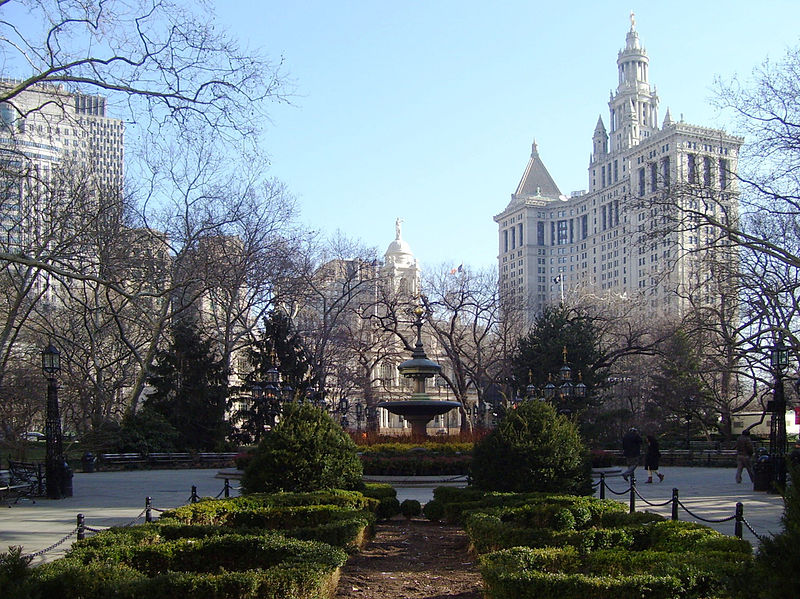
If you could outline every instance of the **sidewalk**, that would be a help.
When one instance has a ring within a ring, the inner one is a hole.
[[[0,505],[0,551],[5,551],[9,545],[23,545],[25,553],[35,553],[59,541],[75,529],[77,513],[83,513],[87,527],[98,528],[126,524],[133,521],[143,522],[143,513],[146,495],[152,497],[154,508],[166,509],[185,504],[190,498],[192,485],[197,485],[198,495],[214,497],[223,490],[224,481],[217,477],[217,469],[188,469],[184,470],[144,470],[74,474],[74,497],[56,501],[38,497],[35,504],[25,500],[7,507]],[[644,498],[653,503],[667,502],[671,497],[673,486],[679,489],[681,502],[702,518],[717,519],[733,516],[736,502],[743,502],[745,519],[759,535],[778,532],[783,508],[782,497],[753,491],[748,481],[737,486],[734,480],[734,470],[723,468],[671,468],[661,470],[666,476],[664,483],[645,484],[646,472],[638,469],[637,489]],[[432,498],[433,488],[447,482],[454,485],[453,477],[432,477],[422,486],[403,477],[402,481],[386,481],[396,485],[398,500],[417,499],[423,504]],[[34,564],[59,558],[73,541],[74,536],[56,548],[37,558]],[[619,475],[606,477],[607,486],[614,491],[623,492],[630,486]],[[650,507],[637,497],[636,508],[640,511],[648,510],[670,516],[671,506]],[[734,534],[734,522],[709,525],[726,534]],[[606,496],[627,503],[629,494],[617,495],[607,491]],[[756,544],[754,535],[745,527],[745,538]],[[681,509],[680,520],[695,520]],[[232,487],[238,487],[238,483],[232,480]]]
[[[640,495],[652,503],[662,503],[671,499],[673,487],[679,489],[679,500],[691,511],[704,519],[721,519],[734,515],[736,502],[741,502],[744,507],[744,518],[759,536],[780,532],[781,528],[780,519],[783,513],[782,496],[753,491],[753,486],[745,474],[742,484],[735,483],[735,468],[725,468],[665,467],[659,471],[666,476],[664,481],[647,484],[647,472],[641,468],[636,469],[636,487]],[[628,489],[630,484],[622,479],[621,474],[606,475],[606,486],[619,494]],[[671,517],[671,504],[661,507],[653,507],[636,497],[636,510],[656,512],[667,517]],[[723,523],[703,523],[725,534],[734,535],[734,520]],[[618,495],[607,490],[606,498],[629,503],[629,493]],[[745,525],[743,538],[757,546],[758,541]],[[699,521],[680,508],[678,519],[688,521]]]
[[[133,521],[144,522],[145,497],[151,496],[153,508],[168,509],[187,503],[191,495],[191,486],[196,485],[199,497],[215,496],[222,491],[225,481],[215,478],[218,469],[181,469],[177,470],[145,470],[87,473],[76,473],[73,480],[74,497],[57,500],[36,497],[35,504],[25,498],[10,507],[0,504],[0,552],[12,545],[22,545],[25,553],[35,553],[57,542],[76,528],[77,513],[84,513],[86,526],[96,528],[125,525]],[[34,560],[34,564],[59,558],[74,540],[74,536],[61,545]],[[238,482],[231,481],[232,488],[238,488]]]

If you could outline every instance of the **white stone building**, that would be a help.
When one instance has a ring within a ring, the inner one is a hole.
[[[736,217],[735,177],[739,149],[743,140],[720,131],[673,120],[668,109],[659,127],[658,109],[659,99],[649,80],[649,59],[639,39],[632,15],[624,49],[617,54],[618,85],[609,102],[609,128],[599,117],[592,138],[592,150],[588,170],[588,190],[564,196],[544,166],[535,142],[527,167],[507,207],[494,218],[499,230],[499,268],[501,292],[513,304],[524,309],[530,321],[546,306],[588,295],[609,298],[636,298],[650,317],[671,317],[684,313],[693,294],[713,295],[712,285],[699,274],[701,252],[696,251],[710,242],[707,228],[681,226],[661,235],[655,233],[667,229],[666,223],[687,207],[700,211],[724,210]],[[713,194],[716,201],[697,206],[704,190]]]

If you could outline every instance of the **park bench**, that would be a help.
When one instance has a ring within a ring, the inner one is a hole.
[[[44,495],[45,491],[46,479],[44,465],[39,464],[16,461],[9,459],[9,475],[8,492],[16,494],[23,497],[31,498]]]
[[[184,464],[193,462],[193,458],[190,453],[170,452],[154,452],[147,455],[148,463],[152,465],[165,464]]]
[[[233,462],[238,454],[235,452],[201,452],[197,454],[197,460],[202,464],[216,464],[227,465]]]
[[[103,465],[110,466],[121,466],[127,468],[134,468],[148,463],[145,457],[138,453],[105,453],[100,455],[100,460]]]

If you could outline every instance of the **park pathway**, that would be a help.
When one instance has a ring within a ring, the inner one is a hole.
[[[396,519],[376,525],[376,533],[360,553],[351,556],[343,568],[336,596],[337,599],[481,599],[481,580],[474,558],[468,552],[468,539],[463,530],[457,527],[421,520]]]

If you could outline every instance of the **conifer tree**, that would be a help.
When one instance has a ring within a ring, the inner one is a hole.
[[[171,343],[168,349],[160,352],[148,381],[153,390],[147,397],[145,404],[148,408],[162,415],[180,434],[180,444],[187,449],[211,450],[218,449],[224,444],[229,427],[225,419],[227,392],[227,371],[221,360],[215,356],[211,340],[202,338],[198,330],[189,323],[181,322],[173,326]]]

